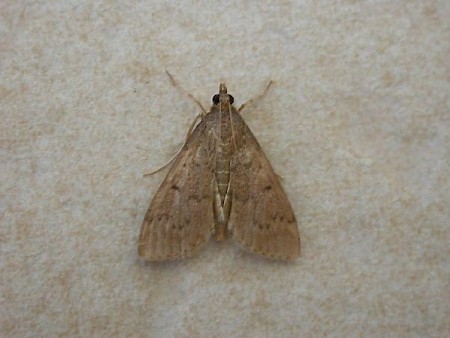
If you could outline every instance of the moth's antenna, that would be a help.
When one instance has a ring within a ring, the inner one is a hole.
[[[205,109],[199,101],[190,93],[179,85],[172,75],[166,70],[167,71],[165,71],[170,80],[172,85],[178,89],[180,91],[186,96],[190,98],[190,99],[194,101],[194,103],[198,105],[202,111],[203,115],[206,115],[207,113],[206,109]]]
[[[238,112],[240,112],[246,107],[253,104],[254,102],[259,100],[263,98],[266,94],[274,82],[273,80],[270,80],[265,89],[263,93],[249,100],[243,104],[239,107]]]

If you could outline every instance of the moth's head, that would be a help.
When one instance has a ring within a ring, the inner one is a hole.
[[[219,93],[213,96],[212,101],[214,105],[229,104],[233,104],[234,100],[233,96],[227,94],[227,89],[225,84],[223,83],[221,83],[219,87]]]

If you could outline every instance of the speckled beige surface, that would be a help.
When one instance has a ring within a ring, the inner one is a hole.
[[[438,337],[450,336],[450,50],[449,1],[308,1],[286,2],[236,1],[224,6],[205,1],[185,2],[180,7],[165,1],[109,1],[1,2],[0,7],[0,139],[1,143],[0,260],[0,337],[52,337],[59,336],[108,337]],[[300,224],[303,256],[292,264],[269,262],[240,251],[235,245],[210,243],[195,259],[172,264],[146,265],[137,258],[137,237],[144,213],[165,173],[143,178],[142,174],[165,163],[182,144],[187,128],[199,109],[169,84],[163,70],[169,69],[183,85],[206,106],[223,79],[239,104],[260,93],[270,78],[277,84],[259,104],[246,110],[243,115],[282,178]]]

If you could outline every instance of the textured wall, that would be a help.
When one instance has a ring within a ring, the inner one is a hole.
[[[103,336],[194,337],[321,337],[325,336],[406,337],[442,337],[450,335],[450,207],[450,6],[448,1],[349,1],[234,2],[224,6],[205,1],[185,2],[177,6],[165,1],[103,1],[3,2],[0,6],[0,196],[0,336],[5,337]],[[223,79],[239,104],[259,94],[270,79],[276,80],[274,88],[257,104],[242,113],[283,181],[299,222],[302,241],[302,256],[292,264],[270,262],[243,252],[232,243],[209,243],[193,260],[155,266],[143,263],[137,257],[137,234],[149,203],[165,173],[143,178],[142,174],[163,164],[177,151],[198,108],[170,84],[163,71],[168,68],[183,86],[206,106]]]

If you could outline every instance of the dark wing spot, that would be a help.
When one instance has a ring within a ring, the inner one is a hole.
[[[166,221],[170,218],[169,217],[166,213],[161,213],[163,214],[159,214],[156,218],[158,222],[160,222],[164,220]]]

